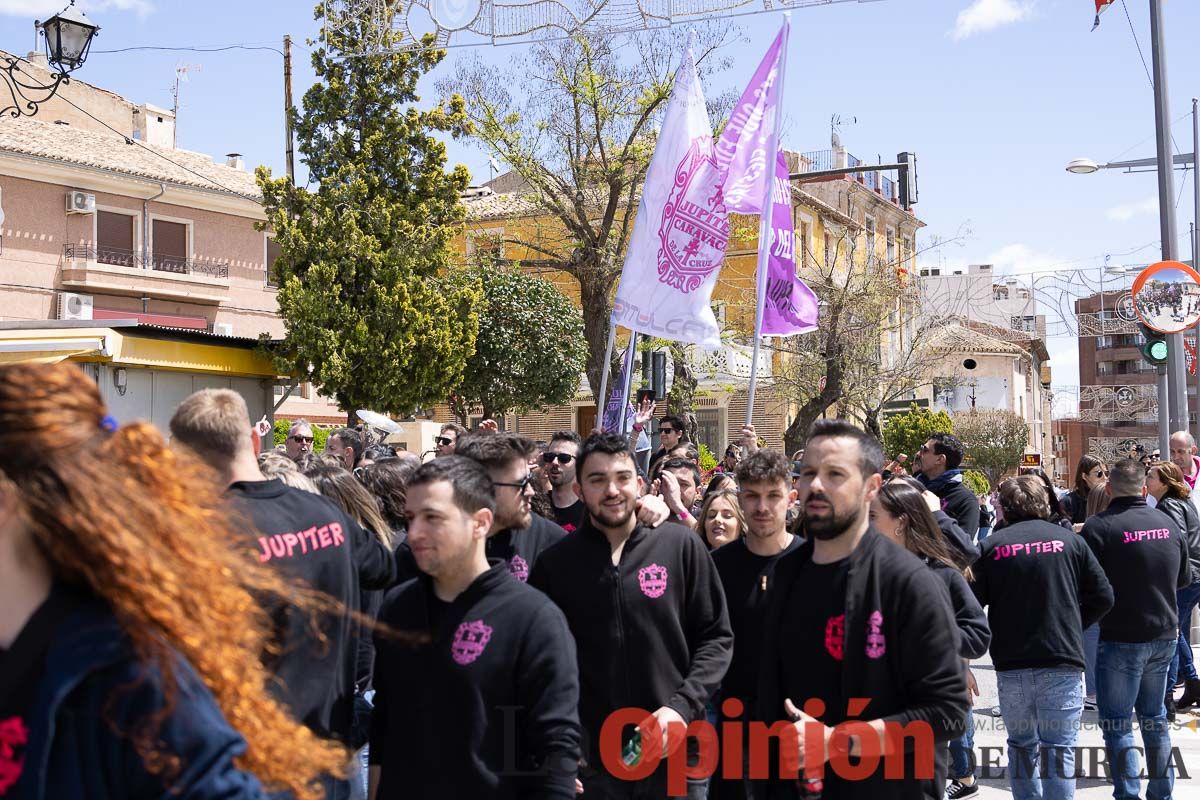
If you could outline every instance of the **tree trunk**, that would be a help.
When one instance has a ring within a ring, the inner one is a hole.
[[[696,442],[698,424],[695,413],[695,394],[699,384],[689,359],[691,348],[682,343],[672,342],[669,347],[673,364],[672,386],[668,396],[668,406],[671,412],[681,417],[685,423],[687,442]]]
[[[584,333],[588,350],[586,374],[590,390],[602,412],[605,399],[599,397],[602,369],[612,369],[612,364],[604,364],[612,306],[611,295],[612,281],[598,275],[600,267],[596,265],[578,268],[581,302],[584,326]],[[610,371],[610,391],[614,379]]]
[[[878,440],[882,443],[882,433],[879,418],[880,409],[870,409],[865,411],[864,416],[864,420],[867,431],[873,435]]]

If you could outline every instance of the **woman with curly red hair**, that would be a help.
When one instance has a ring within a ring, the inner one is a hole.
[[[0,798],[18,798],[259,797],[264,790],[287,791],[302,800],[317,800],[321,776],[343,773],[349,756],[340,745],[319,739],[285,711],[267,690],[271,677],[259,660],[270,633],[261,598],[279,598],[314,612],[327,603],[261,567],[243,543],[210,471],[193,458],[169,448],[157,430],[144,422],[118,428],[103,406],[95,383],[72,365],[28,365],[0,367]]]

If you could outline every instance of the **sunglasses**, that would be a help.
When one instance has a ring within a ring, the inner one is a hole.
[[[522,494],[525,492],[526,488],[532,485],[534,481],[534,477],[532,474],[528,474],[519,482],[515,483],[494,481],[494,486],[500,486],[516,488],[518,490],[518,494]]]
[[[293,441],[300,443],[305,443],[312,444],[314,441],[314,437],[311,436],[307,437],[298,435],[294,435],[290,437]]]
[[[668,427],[661,427],[660,430],[660,434],[668,434],[679,433],[675,429]]]
[[[548,465],[551,464],[556,460],[560,465],[566,465],[576,458],[576,456],[565,453],[559,453],[547,452],[542,454],[542,462]]]
[[[435,442],[439,445],[443,446],[447,446],[454,443],[454,439],[447,437],[439,436],[435,438]]]

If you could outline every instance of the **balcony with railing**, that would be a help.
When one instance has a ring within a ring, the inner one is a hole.
[[[163,254],[151,254],[147,259],[138,251],[87,244],[68,244],[63,245],[62,287],[67,290],[180,300],[217,305],[229,298],[229,263],[215,260],[185,258]]]
[[[831,149],[799,153],[798,172],[818,172],[844,168],[849,169],[866,163],[853,155],[842,150]],[[899,205],[898,185],[895,180],[880,172],[852,172],[841,178],[831,178],[830,180],[842,179],[856,182],[877,193],[886,201]],[[845,157],[845,163],[841,163],[842,153]]]

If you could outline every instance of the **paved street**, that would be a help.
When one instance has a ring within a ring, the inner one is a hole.
[[[1006,736],[1003,721],[998,717],[992,717],[989,712],[998,705],[995,673],[986,657],[972,665],[982,694],[975,704],[975,753],[980,763],[987,761],[993,765],[982,773],[980,799],[1011,797],[1004,768],[1007,763]],[[1173,747],[1177,748],[1188,778],[1177,773],[1175,795],[1180,800],[1195,800],[1200,794],[1200,714],[1180,713],[1171,734]],[[1103,741],[1095,712],[1085,712],[1078,747],[1096,749],[1085,751],[1085,763],[1077,766],[1091,777],[1078,780],[1076,797],[1091,800],[1112,797],[1112,786],[1092,768],[1103,752]],[[1135,739],[1140,747],[1140,737],[1135,727]],[[1189,723],[1196,723],[1194,728],[1185,727]]]

